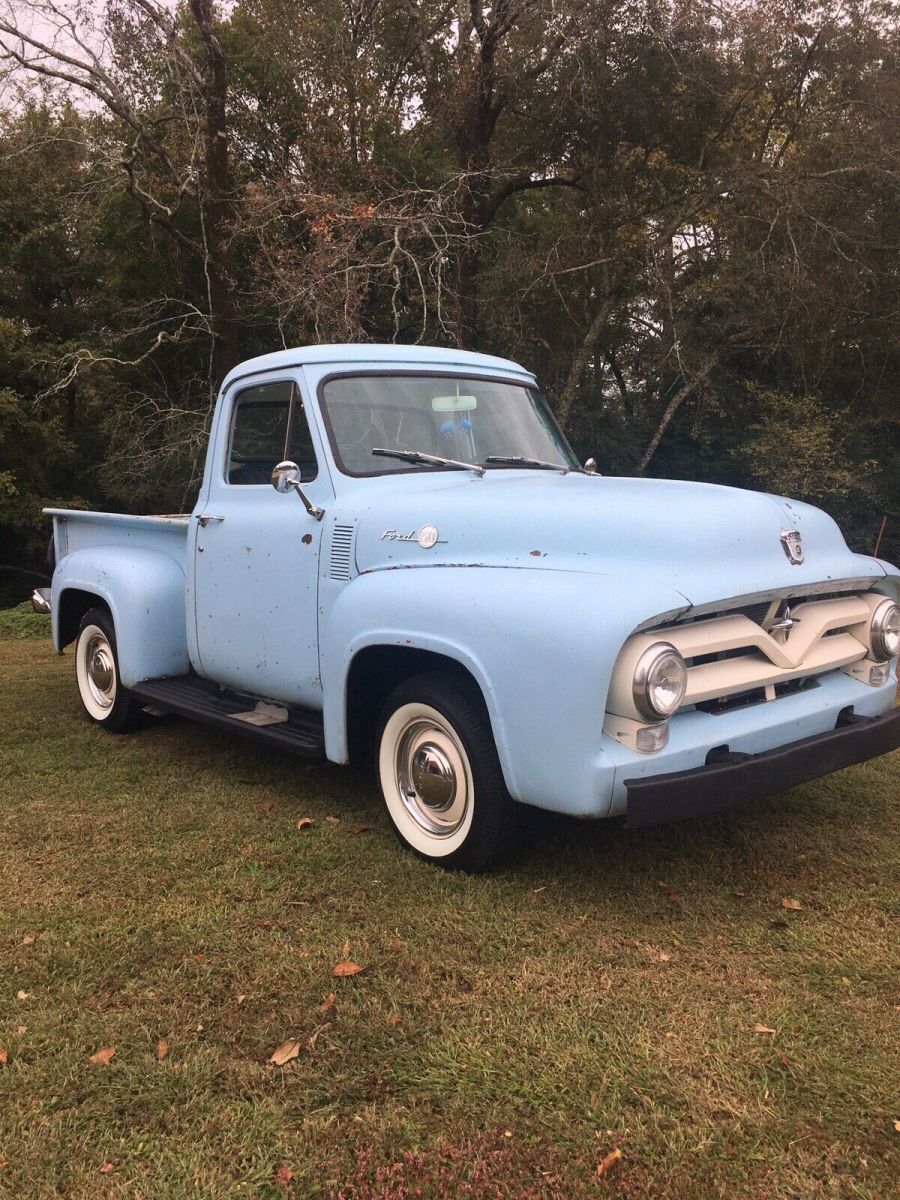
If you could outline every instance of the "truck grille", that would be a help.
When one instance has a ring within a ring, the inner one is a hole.
[[[685,704],[721,711],[722,702],[738,701],[759,691],[760,698],[773,699],[783,692],[785,684],[852,664],[866,657],[868,624],[872,609],[864,596],[843,596],[768,606],[765,612],[742,610],[656,630],[653,635],[674,644],[688,664],[688,683]]]

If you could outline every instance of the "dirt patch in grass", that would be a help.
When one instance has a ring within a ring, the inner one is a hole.
[[[44,639],[0,642],[2,876],[0,885],[0,1194],[18,1197],[307,1197],[394,1200],[412,1196],[533,1197],[888,1197],[897,1193],[900,1152],[897,1118],[898,839],[896,821],[900,755],[855,769],[715,821],[629,833],[541,817],[507,868],[482,879],[448,875],[402,853],[371,785],[335,767],[282,757],[171,718],[130,737],[106,736],[80,716],[70,654],[58,659]],[[300,1053],[282,1068],[267,1062],[276,1045],[296,1037]],[[354,978],[334,978],[331,969],[348,955],[366,969]],[[596,1165],[616,1147],[623,1157],[599,1180]],[[106,1066],[88,1061],[99,1048],[116,1047]]]

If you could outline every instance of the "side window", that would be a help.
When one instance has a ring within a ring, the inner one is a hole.
[[[286,459],[296,462],[300,468],[302,480],[309,481],[317,476],[317,464],[307,421],[300,396],[295,384],[290,381],[275,381],[246,389],[238,395],[232,414],[227,471],[228,484],[269,484],[275,464]]]

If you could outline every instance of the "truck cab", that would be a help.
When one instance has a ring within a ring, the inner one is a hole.
[[[887,751],[900,744],[900,713],[893,712],[900,633],[900,573],[887,563],[851,553],[831,518],[796,500],[683,481],[607,478],[581,468],[529,371],[506,359],[439,348],[359,345],[294,348],[247,361],[225,378],[215,409],[202,485],[191,515],[151,517],[52,510],[57,565],[49,598],[56,649],[74,642],[79,693],[88,716],[113,732],[133,728],[151,712],[174,712],[254,738],[273,750],[373,762],[387,811],[400,838],[415,853],[446,866],[480,870],[502,853],[523,804],[595,819],[622,815],[630,825],[702,814]]]

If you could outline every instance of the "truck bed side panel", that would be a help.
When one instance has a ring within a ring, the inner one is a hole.
[[[144,679],[187,674],[190,666],[186,639],[185,580],[182,565],[169,555],[136,542],[132,545],[101,545],[80,549],[66,555],[54,573],[52,588],[52,617],[54,646],[61,651],[60,606],[67,591],[73,589],[98,596],[110,609],[116,630],[120,675],[125,687],[131,687]]]

